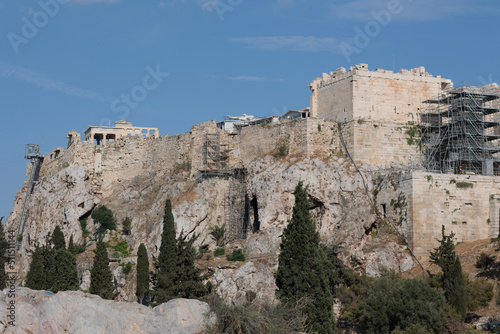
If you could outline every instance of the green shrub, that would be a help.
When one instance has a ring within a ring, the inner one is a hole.
[[[207,244],[202,244],[204,245],[200,245],[198,248],[198,252],[201,254],[204,254],[208,252],[209,251],[208,246]]]
[[[474,184],[469,182],[456,182],[455,184],[456,188],[462,189],[473,188]]]
[[[467,310],[471,311],[475,311],[488,306],[494,295],[493,290],[493,283],[489,282],[484,278],[474,280],[466,280],[466,296]]]
[[[274,154],[273,154],[275,158],[282,158],[288,155],[289,153],[290,139],[290,135],[286,135],[288,136],[282,137],[276,142],[275,150],[274,148]]]
[[[434,334],[433,330],[428,330],[423,326],[420,324],[414,324],[402,330],[398,327],[390,333],[393,334]]]
[[[251,303],[252,302],[254,301],[257,295],[256,292],[255,292],[251,290],[247,291],[246,292],[246,298],[247,302]]]
[[[225,255],[225,249],[223,248],[218,248],[216,249],[215,249],[214,253],[214,257]]]
[[[126,216],[122,222],[122,233],[125,235],[130,235],[131,229],[131,224],[132,220],[128,215],[127,218]]]
[[[122,265],[121,263],[122,268],[122,272],[126,275],[128,275],[131,270],[132,266],[132,263],[131,262],[127,262],[127,263]]]
[[[487,254],[483,252],[477,257],[476,266],[479,269],[485,269],[493,263],[495,262],[496,256],[488,255]]]
[[[119,242],[114,246],[111,246],[108,241],[104,243],[107,249],[108,248],[112,248],[115,252],[114,251],[113,256],[114,258],[123,257],[129,257],[130,255],[129,248],[127,242],[124,240]]]
[[[238,261],[243,262],[245,261],[245,257],[241,249],[237,249],[232,252],[232,253],[227,255],[227,260],[230,261]]]
[[[80,254],[84,252],[86,250],[87,246],[87,242],[85,240],[84,243],[80,245],[75,245],[74,250],[74,252],[75,256]]]
[[[404,280],[395,274],[390,273],[375,280],[373,286],[369,289],[367,297],[362,303],[361,309],[362,309],[361,321],[366,327],[368,333],[390,333],[398,328],[403,329],[406,333],[406,329],[416,325],[421,325],[421,327],[439,333],[443,326],[439,310],[445,303],[443,292],[431,287],[424,281],[420,279],[408,279]]]
[[[226,333],[230,334],[237,333],[258,333],[275,334],[305,332],[305,318],[301,311],[306,304],[303,300],[293,306],[282,304],[272,305],[266,304],[260,305],[256,303],[246,303],[241,306],[225,305],[216,295],[209,300],[210,309],[216,316],[216,324],[207,329],[207,334],[215,334]]]

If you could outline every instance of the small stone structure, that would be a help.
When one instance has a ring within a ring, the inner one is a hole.
[[[98,145],[104,144],[109,141],[113,141],[125,136],[142,137],[149,137],[151,136],[155,138],[159,138],[159,132],[157,128],[141,127],[134,127],[132,123],[121,120],[113,123],[116,125],[114,127],[96,126],[91,126],[89,125],[85,131],[85,141],[94,141]]]

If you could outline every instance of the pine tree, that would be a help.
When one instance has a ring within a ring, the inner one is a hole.
[[[76,251],[76,247],[74,243],[73,236],[72,234],[70,237],[70,240],[68,244],[68,251],[73,254],[75,255]]]
[[[114,287],[112,281],[113,276],[109,267],[109,260],[106,248],[103,242],[99,241],[96,248],[94,261],[92,270],[91,271],[91,276],[90,293],[99,295],[104,299],[114,299]]]
[[[77,271],[76,258],[69,250],[59,249],[56,253],[54,259],[53,273],[54,281],[51,288],[53,292],[73,290],[78,290],[79,286],[78,276]]]
[[[42,248],[38,245],[36,245],[34,251],[32,251],[31,261],[30,265],[29,270],[26,277],[26,286],[31,289],[36,290],[40,290],[45,289],[45,281],[46,279],[44,273],[44,261],[43,257]]]
[[[166,199],[163,221],[163,229],[160,249],[157,266],[156,280],[154,290],[154,298],[155,306],[166,302],[175,297],[174,285],[176,268],[178,261],[177,257],[175,223],[172,211],[171,199]]]
[[[447,236],[445,234],[445,228],[443,224],[442,229],[442,239],[437,241],[440,241],[440,246],[434,249],[434,251],[430,253],[430,262],[441,267],[443,275],[442,276],[442,282],[446,300],[449,304],[453,306],[457,313],[463,318],[465,318],[466,312],[466,306],[465,285],[459,257],[456,254],[454,250],[455,246],[454,241],[454,232]]]
[[[137,274],[136,295],[138,298],[140,303],[143,304],[147,295],[149,294],[149,281],[150,283],[149,274],[149,263],[147,251],[145,246],[142,242],[138,249],[137,256],[138,254],[137,267]]]
[[[7,261],[5,255],[7,251],[8,247],[8,243],[5,237],[3,226],[2,222],[4,217],[1,217],[0,220],[0,289],[2,289],[6,286],[7,282],[7,277],[8,277],[5,271],[5,264]]]
[[[190,299],[202,297],[207,294],[207,288],[203,283],[204,277],[201,269],[195,267],[194,262],[195,262],[196,252],[193,246],[193,244],[199,236],[195,235],[187,241],[182,232],[177,240],[177,253],[178,265],[177,263],[174,279],[174,293],[177,298],[186,298]]]
[[[52,234],[52,238],[51,240],[54,246],[55,250],[65,249],[65,238],[63,233],[59,226],[57,225],[54,229],[53,233]]]
[[[332,314],[333,299],[329,279],[332,268],[332,264],[327,258],[324,250],[321,246],[318,232],[309,212],[310,204],[308,200],[307,191],[302,186],[301,181],[294,190],[295,202],[291,221],[283,232],[282,241],[280,247],[279,264],[276,276],[276,283],[279,289],[276,293],[282,302],[293,304],[303,298],[310,298],[311,302],[303,310],[307,318],[306,322],[308,331],[322,333],[334,333],[335,324]]]

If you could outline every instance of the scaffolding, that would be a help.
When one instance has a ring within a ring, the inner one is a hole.
[[[29,204],[29,199],[33,191],[34,183],[38,180],[41,164],[41,162],[43,159],[39,152],[39,146],[35,144],[26,144],[25,159],[31,160],[31,171],[27,186],[25,198],[21,214],[20,222],[18,228],[16,239],[16,249],[19,250],[21,245],[24,228],[26,219],[27,207],[28,202]]]
[[[207,133],[206,136],[203,153],[203,158],[205,169],[202,174],[206,176],[216,176],[221,173],[223,174],[226,173],[227,175],[228,168],[229,152],[228,145],[221,142],[220,133]]]
[[[246,219],[248,210],[248,201],[246,193],[246,170],[243,168],[234,168],[229,165],[229,156],[230,154],[229,145],[222,142],[220,133],[206,133],[203,155],[204,169],[200,170],[202,179],[214,177],[222,177],[230,181],[228,187],[224,201],[224,221],[226,228],[226,241],[232,241],[239,239],[245,239],[247,235],[248,226],[247,228],[248,219]]]
[[[500,107],[500,93],[497,89],[493,90],[488,86],[479,88],[466,86],[447,90],[436,98],[425,101],[426,107],[420,115],[421,147],[424,157],[424,167],[430,171],[446,173],[465,174],[500,175]]]
[[[248,210],[248,203],[246,187],[246,170],[243,168],[234,169],[230,179],[230,183],[225,200],[224,208],[226,228],[226,240],[231,241],[239,239],[246,239],[248,230],[248,220],[246,219]]]

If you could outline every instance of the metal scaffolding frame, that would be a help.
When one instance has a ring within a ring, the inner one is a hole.
[[[246,185],[246,169],[242,168],[234,168],[229,165],[229,156],[230,154],[229,145],[222,142],[220,133],[206,133],[203,155],[204,169],[200,171],[202,179],[213,177],[223,177],[230,181],[224,202],[224,220],[226,228],[226,241],[232,241],[238,239],[246,239],[248,228],[248,221],[246,213],[248,212],[248,203]]]
[[[246,193],[246,170],[243,168],[233,169],[233,173],[230,177],[230,183],[225,201],[224,209],[226,228],[226,240],[231,241],[239,239],[246,239],[248,230],[248,222],[246,218],[246,214],[248,206],[248,201]]]
[[[207,133],[204,148],[204,154],[203,158],[206,171],[217,171],[226,170],[228,165],[229,156],[229,152],[228,145],[221,142],[220,133]]]
[[[500,114],[500,92],[496,90],[490,90],[490,86],[479,87],[464,86],[447,90],[437,97],[424,102],[425,107],[420,115],[421,143],[421,149],[424,156],[424,167],[430,171],[459,174],[469,174],[500,175]]]

